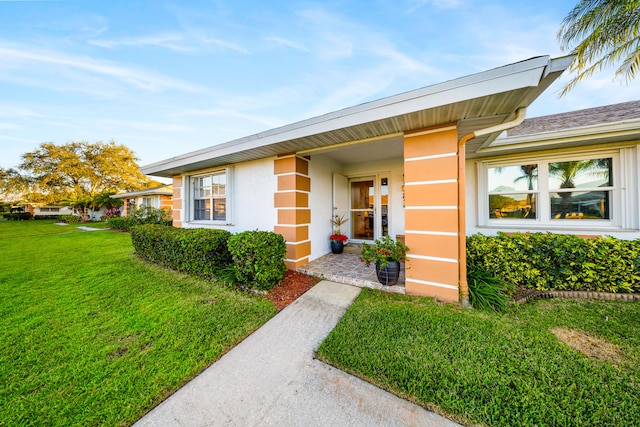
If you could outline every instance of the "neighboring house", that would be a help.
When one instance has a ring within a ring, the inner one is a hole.
[[[109,197],[116,199],[123,199],[124,203],[122,216],[128,217],[131,211],[142,206],[148,206],[159,209],[172,209],[172,203],[173,187],[171,184],[167,184],[147,189],[113,195]]]
[[[384,235],[403,236],[409,248],[405,285],[407,294],[435,296],[452,302],[467,298],[465,238],[467,222],[478,211],[470,195],[467,209],[465,195],[465,158],[488,146],[506,129],[521,123],[524,111],[567,67],[571,58],[552,59],[545,55],[491,70],[367,103],[158,162],[142,168],[144,174],[173,178],[173,217],[175,227],[216,227],[235,232],[255,229],[272,230],[283,235],[287,243],[287,266],[293,269],[330,252],[331,216],[346,213],[350,219],[343,230],[354,242],[371,241]],[[474,161],[466,162],[470,182],[475,183]]]
[[[68,206],[64,206],[56,204],[42,204],[28,203],[23,205],[19,206],[20,212],[27,212],[31,213],[33,217],[40,216],[63,215],[74,215],[75,213],[72,207]],[[14,207],[12,211],[15,209]]]
[[[640,239],[640,100],[624,103],[528,119],[488,145],[479,147],[467,156],[466,172],[467,180],[467,206],[477,208],[468,210],[467,231],[494,235],[497,231],[524,232],[546,231],[584,235],[610,235],[624,239]]]

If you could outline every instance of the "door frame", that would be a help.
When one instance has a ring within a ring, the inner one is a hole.
[[[373,180],[374,196],[373,210],[374,222],[373,239],[378,239],[382,237],[383,228],[382,223],[382,204],[381,183],[383,178],[387,178],[387,234],[389,234],[391,222],[391,205],[390,188],[391,174],[389,171],[369,173],[346,176],[347,184],[346,188],[347,196],[347,214],[351,220],[351,183]],[[373,240],[360,239],[353,238],[353,224],[349,224],[349,240],[355,243],[373,243]]]

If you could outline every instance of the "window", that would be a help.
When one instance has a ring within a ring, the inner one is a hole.
[[[190,182],[192,194],[192,201],[191,218],[195,221],[212,221],[229,222],[229,215],[227,203],[228,174],[228,170],[222,170],[199,176],[191,177]]]
[[[562,158],[533,159],[517,162],[483,162],[480,167],[480,188],[486,188],[486,194],[479,199],[480,213],[480,222],[489,225],[524,224],[557,225],[566,224],[583,225],[590,223],[594,225],[614,225],[614,220],[620,217],[620,207],[616,207],[620,185],[616,182],[616,168],[619,163],[617,153],[608,153],[607,155],[581,156],[574,156]]]

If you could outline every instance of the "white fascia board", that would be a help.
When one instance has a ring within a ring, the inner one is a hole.
[[[548,56],[541,56],[524,61],[434,85],[359,105],[263,132],[154,163],[141,168],[142,173],[149,175],[173,168],[177,168],[219,157],[299,138],[318,134],[370,122],[482,97],[527,87],[536,87],[553,62]]]
[[[615,136],[634,135],[640,135],[640,117],[639,119],[629,120],[560,130],[502,138],[495,139],[490,146],[477,150],[476,154],[488,154],[495,151],[499,151],[514,149],[543,147],[552,144],[560,144],[578,140],[587,141]]]

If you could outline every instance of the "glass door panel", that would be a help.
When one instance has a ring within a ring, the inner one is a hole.
[[[351,238],[365,240],[374,240],[374,228],[375,224],[374,217],[374,199],[375,193],[374,178],[355,181],[351,181],[350,187],[351,195],[350,213],[351,231]]]

